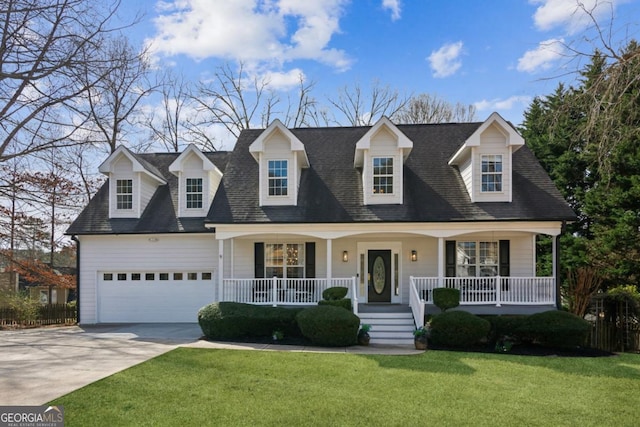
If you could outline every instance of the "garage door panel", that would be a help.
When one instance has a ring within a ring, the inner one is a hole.
[[[200,308],[213,301],[214,293],[214,284],[212,280],[184,281],[156,281],[149,283],[141,281],[100,281],[98,290],[99,300],[99,323],[122,323],[145,322],[153,323],[170,322],[197,322],[197,313]]]

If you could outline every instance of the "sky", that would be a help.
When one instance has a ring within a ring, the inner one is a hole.
[[[571,82],[575,78],[576,62],[572,60],[571,48],[590,53],[599,44],[587,15],[576,8],[576,0],[494,0],[488,1],[388,0],[139,0],[135,2],[123,1],[120,12],[123,20],[142,12],[141,23],[126,31],[133,41],[150,45],[157,67],[173,68],[191,80],[207,80],[220,65],[241,60],[251,74],[269,77],[271,87],[284,91],[295,90],[300,75],[307,82],[314,82],[313,95],[321,101],[337,94],[338,89],[358,84],[367,89],[375,80],[407,96],[425,93],[437,96],[451,103],[473,104],[477,108],[476,120],[485,120],[494,110],[518,126],[523,120],[523,113],[535,96],[543,96],[552,92],[560,80]],[[640,18],[640,0],[581,0],[615,42],[638,37]],[[223,148],[230,148],[234,140],[225,141]]]

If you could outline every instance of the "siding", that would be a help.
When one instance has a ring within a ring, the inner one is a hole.
[[[99,272],[168,272],[209,271],[215,272],[217,268],[217,243],[212,235],[199,235],[192,234],[179,236],[169,235],[161,235],[79,236],[81,261],[80,278],[80,296],[81,322],[85,324],[98,323],[98,314],[97,299],[98,295],[97,282]],[[149,241],[149,238],[158,238],[156,242]],[[215,274],[211,286],[215,286]]]
[[[511,197],[512,163],[511,158],[511,147],[507,147],[507,141],[506,136],[499,131],[496,125],[492,125],[482,133],[481,138],[480,146],[473,149],[473,168],[476,172],[473,179],[474,202],[511,202]],[[481,192],[482,178],[482,174],[481,161],[482,155],[502,155],[503,169],[502,178],[503,192],[485,193]]]

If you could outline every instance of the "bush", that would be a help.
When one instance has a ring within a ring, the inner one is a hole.
[[[591,324],[587,321],[571,313],[563,311],[552,310],[531,315],[526,318],[519,329],[519,334],[522,339],[533,341],[545,346],[558,347],[575,347],[584,345],[591,331]]]
[[[200,309],[198,313],[198,322],[206,338],[217,339],[251,337],[271,337],[274,330],[282,331],[285,337],[300,337],[301,333],[295,320],[297,314],[302,309],[292,309],[280,307],[268,307],[232,302],[220,302],[210,304]]]
[[[486,320],[465,311],[452,311],[435,315],[431,321],[431,341],[435,344],[454,347],[470,347],[489,335],[490,323]]]
[[[434,288],[433,291],[433,298],[434,304],[444,312],[448,309],[453,308],[459,306],[460,300],[460,292],[458,289],[450,288]]]
[[[344,287],[330,287],[323,291],[322,296],[324,300],[339,300],[345,298],[348,292],[348,288]]]
[[[512,315],[506,316],[482,316],[490,322],[491,327],[488,340],[493,341],[505,336],[515,338],[519,337],[519,331],[526,320],[528,316],[520,315],[522,316]]]
[[[360,320],[356,315],[341,308],[329,305],[318,305],[318,306],[307,308],[298,313],[296,318],[300,329],[304,337],[310,339],[313,344],[324,346],[346,346],[356,344]]]
[[[341,307],[351,312],[352,310],[352,304],[351,299],[343,298],[344,299],[332,300],[320,300],[317,305],[330,305],[332,306]]]

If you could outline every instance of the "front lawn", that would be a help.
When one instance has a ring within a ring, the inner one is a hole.
[[[420,425],[453,425],[628,426],[637,425],[640,388],[640,355],[626,354],[614,357],[582,358],[535,357],[438,351],[431,351],[415,356],[374,356],[368,355],[222,350],[180,348],[54,400],[51,404],[64,405],[66,426],[143,426],[269,425],[280,426],[323,425],[401,426]]]

